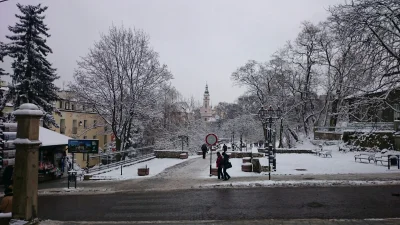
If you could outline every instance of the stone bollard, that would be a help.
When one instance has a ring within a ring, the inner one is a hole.
[[[12,215],[14,219],[31,220],[37,217],[37,209],[38,173],[38,164],[39,154],[38,150],[41,143],[39,140],[39,127],[40,119],[43,114],[35,104],[27,103],[22,105],[13,113],[16,118],[18,124],[17,131],[17,137],[13,142],[16,147],[15,165],[13,177],[13,202]]]

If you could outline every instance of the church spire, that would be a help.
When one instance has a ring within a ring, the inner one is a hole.
[[[206,82],[205,93],[206,94],[208,95],[209,93],[208,88],[208,84]]]

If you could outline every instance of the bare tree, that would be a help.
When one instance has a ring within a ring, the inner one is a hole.
[[[122,149],[127,142],[131,139],[133,134],[139,132],[145,125],[140,123],[153,117],[161,117],[161,112],[157,110],[156,104],[156,100],[159,96],[157,90],[167,81],[172,78],[172,76],[165,65],[161,65],[158,59],[158,55],[149,45],[149,38],[143,31],[127,29],[123,27],[118,28],[113,25],[107,34],[103,34],[100,39],[89,52],[87,56],[81,58],[74,75],[74,83],[70,83],[71,90],[75,92],[80,101],[92,106],[97,113],[109,124],[116,138],[117,149]]]

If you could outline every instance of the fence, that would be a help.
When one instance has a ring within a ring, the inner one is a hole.
[[[345,127],[328,127],[330,126],[320,127],[318,126],[314,127],[314,132],[331,132],[342,133],[347,130],[360,131],[373,131],[390,130],[394,130],[394,123],[392,122],[370,122],[372,123],[364,122],[353,122],[355,123],[350,123]]]
[[[154,146],[148,146],[146,147],[138,148],[134,149],[130,149],[123,151],[106,153],[90,156],[90,158],[99,158],[100,163],[99,166],[96,166],[92,168],[87,168],[87,173],[90,173],[95,172],[114,167],[119,166],[137,161],[144,160],[142,159],[155,157],[154,154]]]

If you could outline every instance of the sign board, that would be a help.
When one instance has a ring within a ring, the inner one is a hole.
[[[3,159],[2,165],[3,167],[4,168],[10,165],[15,165],[15,158],[11,158],[13,159]]]
[[[209,134],[207,135],[205,140],[207,144],[211,146],[216,144],[218,141],[218,139],[216,135],[214,134]]]
[[[99,146],[99,140],[83,139],[71,139],[69,140],[68,141],[68,152],[71,153],[85,153],[98,154]]]
[[[12,140],[16,139],[17,132],[0,132],[0,139],[5,140]]]
[[[4,150],[3,152],[2,150],[3,158],[15,158],[16,150]]]

